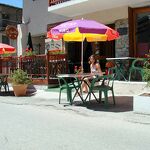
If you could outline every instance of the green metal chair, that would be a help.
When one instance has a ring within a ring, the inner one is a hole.
[[[108,68],[108,75],[116,73],[114,74],[116,74],[120,73],[119,72],[116,66]],[[120,76],[117,78],[120,79]]]
[[[91,85],[89,89],[89,101],[91,98],[92,92],[95,91],[99,91],[99,99],[96,98],[97,101],[100,102],[101,102],[102,94],[103,91],[104,95],[104,103],[107,108],[108,104],[108,91],[111,91],[112,92],[113,102],[115,106],[115,99],[113,87],[114,84],[115,74],[109,74],[111,75],[99,76],[97,78],[93,79]],[[103,81],[102,82],[100,85],[96,85],[95,87],[95,83],[99,81]]]
[[[2,87],[3,87],[5,91],[5,92],[9,92],[9,87],[7,79],[9,77],[7,75],[4,75],[0,76],[0,92]]]
[[[120,81],[122,79],[126,80],[125,76],[124,67],[123,69],[123,64],[121,63],[116,65],[119,65],[117,66],[116,66],[108,68],[108,74],[116,74],[115,79],[119,80]]]
[[[144,79],[143,75],[144,75],[143,69],[144,63],[145,63],[147,59],[143,58],[138,58],[134,60],[133,61],[129,70],[129,81],[131,81],[133,73],[135,77],[137,73],[138,74],[141,76],[141,80],[144,81]]]
[[[61,94],[62,90],[66,90],[67,92],[67,101],[70,102],[71,106],[73,102],[72,95],[72,90],[75,89],[79,89],[80,87],[80,83],[78,79],[71,79],[70,77],[71,83],[68,83],[66,79],[68,79],[63,77],[58,77],[59,85],[60,89],[59,94],[59,105],[61,101]]]

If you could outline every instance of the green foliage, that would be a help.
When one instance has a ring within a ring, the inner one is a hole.
[[[26,50],[23,55],[24,56],[31,56],[36,55],[36,52],[31,50]]]
[[[66,54],[62,51],[57,51],[55,52],[51,52],[51,54]]]
[[[2,57],[8,57],[12,55],[8,53],[4,53],[3,55],[2,53]]]
[[[14,85],[17,84],[31,84],[32,81],[31,80],[28,76],[26,72],[25,72],[21,69],[17,69],[16,71],[15,69],[11,75],[12,82]]]
[[[147,84],[150,88],[150,59],[148,60],[147,60],[144,66],[144,79],[147,83]]]

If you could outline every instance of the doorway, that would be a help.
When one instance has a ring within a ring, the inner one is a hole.
[[[68,65],[69,73],[74,73],[74,67],[77,66],[79,68],[81,65],[81,42],[65,42],[66,51],[68,55]],[[83,54],[83,64],[84,72],[89,72],[90,70],[88,62],[88,58],[93,54],[92,47],[92,43],[88,42],[85,39],[84,43]]]
[[[104,58],[99,61],[101,66],[101,69],[104,70],[105,70],[105,66],[106,60],[107,57],[112,58],[110,57],[115,57],[115,40],[111,41],[97,42],[87,42],[85,39],[84,44],[83,58],[84,62],[83,64],[84,70],[84,72],[90,72],[90,68],[89,66],[88,59],[92,54],[96,54],[100,55],[100,58]],[[69,73],[73,73],[74,71],[74,66],[78,66],[78,68],[81,64],[81,42],[65,42],[66,51],[68,55],[68,63]],[[107,26],[114,29],[115,28],[115,24],[108,24]]]
[[[139,8],[129,8],[129,53],[131,57],[145,57],[145,53],[146,54],[150,53],[150,8],[148,7],[143,7]]]
[[[111,41],[98,42],[100,43],[100,48],[99,46],[100,52],[98,53],[102,56],[106,57],[107,59],[107,57],[112,58],[110,57],[115,57],[115,40]],[[107,24],[107,26],[113,29],[115,29],[115,24]]]

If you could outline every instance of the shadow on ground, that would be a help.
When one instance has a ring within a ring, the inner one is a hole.
[[[1,91],[0,94],[0,96],[15,96],[13,91],[5,92],[6,91]]]
[[[77,102],[74,103],[74,106],[78,106],[85,107],[88,109],[90,109],[96,111],[100,111],[115,112],[122,112],[133,111],[133,97],[125,96],[118,96],[114,97],[116,98],[116,105],[113,105],[112,98],[113,97],[109,97],[109,103],[107,109],[104,104],[100,103],[96,102],[98,101],[92,100],[89,102],[89,101],[85,104]]]
[[[37,91],[35,87],[33,86],[35,85],[28,85],[27,89],[26,96],[30,96],[35,95],[36,91]],[[15,96],[14,93],[14,91],[4,92],[6,91],[0,91],[0,96]]]
[[[13,91],[5,92],[6,91],[1,91],[0,94],[0,96],[15,96]],[[24,96],[31,96],[35,95],[35,92],[33,92],[27,91],[26,95]]]

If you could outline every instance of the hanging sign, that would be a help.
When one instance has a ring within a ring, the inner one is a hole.
[[[18,31],[16,27],[11,25],[8,25],[5,30],[6,31],[6,35],[11,39],[17,39],[18,33]]]

